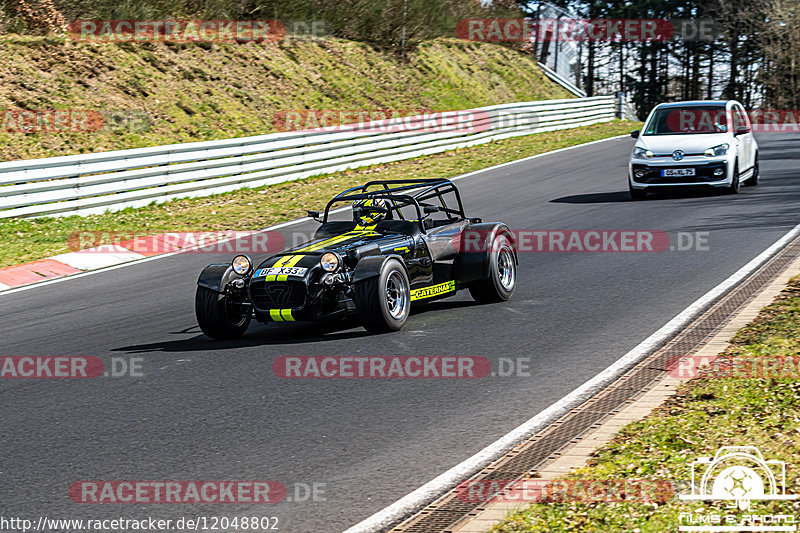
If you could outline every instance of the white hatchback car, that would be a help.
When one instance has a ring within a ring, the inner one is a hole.
[[[630,195],[635,200],[644,199],[649,191],[672,187],[697,188],[719,188],[733,194],[738,193],[740,184],[757,185],[759,176],[758,149],[747,114],[739,101],[730,100],[726,101],[690,101],[662,104],[655,107],[648,117],[643,130],[631,131],[631,136],[637,139],[630,158],[628,176]]]

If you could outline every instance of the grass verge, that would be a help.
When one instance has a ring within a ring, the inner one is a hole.
[[[3,121],[0,131],[0,160],[5,161],[246,136],[275,132],[274,114],[287,110],[452,110],[504,103],[572,97],[543,74],[532,57],[502,45],[439,38],[419,44],[405,62],[392,52],[380,51],[365,43],[336,39],[286,39],[276,43],[107,43],[79,42],[63,37],[0,36],[0,111]],[[56,128],[42,124],[34,127],[16,111],[75,111],[75,118]],[[103,114],[104,122],[79,119],[85,113],[91,117]]]
[[[587,127],[530,135],[389,164],[379,165],[253,189],[246,189],[204,198],[177,200],[141,208],[83,217],[76,216],[56,218],[16,219],[0,220],[0,234],[5,236],[0,243],[0,267],[26,262],[70,251],[67,242],[71,232],[94,231],[147,234],[164,232],[242,230],[260,229],[284,221],[303,216],[308,209],[322,208],[332,195],[348,187],[370,180],[409,177],[449,177],[544,152],[626,133],[639,123],[613,121]]]
[[[775,459],[786,462],[786,494],[800,494],[800,384],[796,366],[800,348],[800,277],[795,277],[773,304],[763,309],[757,319],[736,334],[729,349],[722,356],[723,365],[741,364],[742,359],[776,358],[782,368],[758,378],[722,378],[707,372],[688,382],[675,396],[644,420],[626,426],[612,442],[595,452],[589,464],[572,472],[567,478],[577,480],[683,480],[681,492],[688,491],[692,461],[699,456],[713,456],[721,446],[757,446],[766,459]],[[606,532],[654,532],[677,531],[680,524],[680,513],[717,513],[723,516],[732,512],[740,518],[749,513],[731,511],[724,502],[681,501],[674,497],[664,503],[537,503],[513,515],[492,530],[507,533],[579,531]],[[800,501],[766,502],[753,501],[750,514],[790,514],[800,512]],[[751,525],[759,524],[754,520],[746,521]]]

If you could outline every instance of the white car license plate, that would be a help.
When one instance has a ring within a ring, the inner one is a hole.
[[[300,276],[304,276],[308,269],[300,267],[279,267],[277,268],[274,267],[270,268],[266,268],[258,270],[253,277],[262,277],[272,275],[283,275]]]
[[[676,177],[691,176],[695,176],[695,168],[687,168],[685,169],[662,169],[661,174],[662,177]]]

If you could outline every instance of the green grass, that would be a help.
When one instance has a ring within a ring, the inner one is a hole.
[[[298,109],[371,110],[455,110],[503,103],[572,97],[568,92],[545,77],[530,56],[500,45],[441,39],[421,43],[406,61],[362,43],[338,39],[318,40],[286,39],[276,43],[247,44],[83,43],[60,37],[30,37],[5,35],[0,40],[0,109],[110,111],[136,112],[149,118],[146,132],[128,128],[107,128],[96,131],[21,132],[0,130],[0,160],[24,159],[236,137],[275,132],[273,116],[277,111]]]
[[[525,136],[390,164],[380,165],[254,189],[246,189],[204,198],[178,200],[140,208],[84,217],[20,219],[0,219],[0,267],[26,262],[69,251],[67,241],[73,232],[92,231],[149,234],[162,232],[240,230],[257,229],[305,215],[306,210],[322,208],[332,195],[346,188],[369,180],[408,177],[448,177],[556,149],[626,133],[639,125],[630,122],[615,121],[591,126]]]
[[[617,479],[682,480],[681,491],[689,490],[690,463],[698,456],[713,456],[721,446],[734,445],[757,446],[767,459],[778,459],[787,463],[787,494],[800,494],[800,391],[798,379],[725,379],[700,375],[678,391],[677,395],[644,420],[626,426],[611,443],[597,451],[588,465],[572,472],[567,478],[584,480]],[[723,514],[727,511],[720,502],[685,502],[674,498],[662,504],[631,503],[539,503],[513,515],[492,530],[506,533],[579,531],[652,533],[678,530],[680,512],[715,512]],[[796,277],[773,305],[766,307],[755,321],[738,332],[723,357],[728,364],[739,358],[778,357],[798,357],[800,353],[800,277]],[[752,502],[752,513],[799,513],[800,501],[786,502]]]

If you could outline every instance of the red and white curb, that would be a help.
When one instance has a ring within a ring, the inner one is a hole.
[[[149,255],[161,255],[159,254],[146,254],[138,253],[121,245],[106,245],[63,254],[28,263],[0,268],[0,291],[63,277],[82,272],[104,268],[145,258]]]
[[[0,269],[0,290],[6,290],[17,287],[27,285],[76,273],[81,272],[81,270],[73,267],[68,264],[52,258],[32,262]]]

